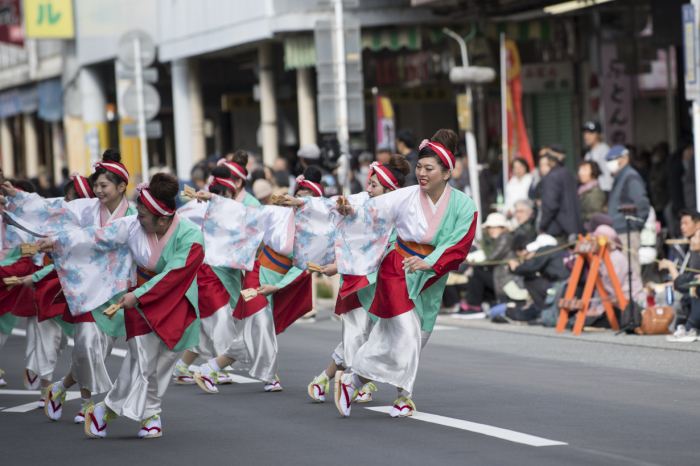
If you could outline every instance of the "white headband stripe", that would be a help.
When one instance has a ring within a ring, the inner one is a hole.
[[[228,180],[223,178],[217,178],[217,183],[225,185],[232,189],[235,194],[237,190],[235,183],[231,180]]]
[[[84,185],[82,176],[76,176],[75,181],[76,181],[80,191],[81,191],[81,197],[85,198],[89,198],[90,197],[89,192]]]
[[[439,150],[442,155],[447,159],[450,171],[451,169],[452,171],[454,167],[450,155],[441,147],[437,145],[432,143],[428,143],[430,147],[434,150]]]
[[[377,165],[374,169],[375,173],[379,174],[391,187],[395,190],[399,189],[384,172],[382,167],[378,166]]]
[[[174,213],[163,210],[156,202],[152,197],[147,189],[143,189],[141,193],[145,199],[150,205],[152,207],[157,211],[163,216],[170,216],[174,215]]]
[[[127,182],[128,183],[130,178],[128,173],[125,169],[120,166],[119,165],[107,162],[100,162],[100,166],[101,165],[105,167],[109,167],[114,168],[120,171]]]
[[[246,179],[247,177],[244,173],[239,170],[235,165],[228,163],[224,165],[231,170],[236,176],[242,179]]]
[[[303,186],[309,187],[313,189],[318,195],[318,196],[323,197],[323,192],[319,185],[313,182],[303,180],[300,184]]]

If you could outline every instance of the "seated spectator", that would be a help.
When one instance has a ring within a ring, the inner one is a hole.
[[[582,232],[582,225],[579,200],[575,180],[564,164],[566,157],[566,150],[562,144],[552,144],[546,152],[546,158],[552,170],[541,180],[542,187],[541,196],[542,204],[540,226],[540,230],[556,238],[559,244],[564,244]]]
[[[667,337],[667,341],[674,342],[694,342],[697,338],[697,329],[700,328],[700,300],[698,297],[697,288],[689,284],[700,281],[696,272],[688,272],[680,273],[674,263],[667,259],[663,259],[659,265],[659,270],[667,270],[673,281],[674,290],[683,293],[680,303],[681,310],[684,315],[688,316],[684,325],[679,324],[674,334]],[[693,265],[700,263],[700,229],[690,239],[690,259],[689,263]],[[691,295],[691,288],[693,291]]]
[[[506,184],[505,191],[504,208],[503,213],[508,217],[512,217],[515,207],[515,202],[522,199],[527,199],[530,188],[533,180],[532,176],[529,172],[530,168],[526,160],[522,158],[515,158],[511,164],[511,169],[512,175]]]
[[[254,182],[252,187],[253,193],[256,199],[263,205],[271,205],[270,197],[273,193],[273,186],[267,180],[263,179],[259,179]]]
[[[623,294],[627,300],[629,296],[629,264],[626,255],[619,249],[620,239],[613,227],[606,225],[599,225],[593,233],[593,237],[607,237],[607,243],[609,247],[609,255],[613,268],[615,274],[621,287]],[[605,310],[599,294],[596,288],[594,292],[592,300],[587,312],[587,324],[591,324],[604,315]],[[603,286],[609,298],[615,300],[616,296],[610,275],[605,265],[601,264],[599,271]],[[644,293],[642,282],[639,276],[632,269],[632,299],[636,302]],[[592,303],[597,300],[597,305]],[[589,320],[588,317],[594,318]]]
[[[593,161],[585,161],[579,168],[578,173],[580,185],[578,189],[579,200],[581,208],[582,221],[587,222],[596,214],[605,212],[605,208],[607,201],[607,194],[600,188],[598,178],[600,175],[600,169],[597,163]]]
[[[513,235],[523,235],[529,239],[529,241],[534,241],[537,236],[535,204],[531,199],[522,199],[515,202],[513,215],[516,220],[518,225]]]
[[[460,311],[462,313],[481,312],[484,299],[484,291],[492,290],[498,302],[505,300],[505,295],[503,288],[512,278],[510,271],[504,266],[475,266],[473,268],[473,274],[467,283],[466,310]],[[487,255],[486,261],[497,261],[510,259],[515,257],[511,249],[512,235],[509,222],[503,214],[497,213],[490,213],[482,227],[495,242],[491,253]]]
[[[564,264],[564,251],[562,250],[546,253],[557,248],[554,244],[540,247],[530,253],[528,246],[531,242],[525,235],[516,235],[513,240],[511,248],[520,260],[513,259],[509,261],[508,266],[511,272],[524,278],[524,285],[533,301],[538,313],[545,308],[545,301],[548,289],[556,282],[563,281],[569,278],[570,273]]]

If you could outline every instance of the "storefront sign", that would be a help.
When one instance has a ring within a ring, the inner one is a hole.
[[[466,93],[462,93],[457,96],[457,117],[458,121],[459,129],[463,131],[472,131],[472,125],[471,102]]]
[[[521,76],[523,93],[527,94],[553,92],[573,92],[574,76],[572,63],[540,63],[538,64],[526,64],[522,65],[522,72]]]
[[[72,0],[24,0],[24,6],[26,33],[27,37],[34,38],[74,38],[73,7]]]
[[[603,95],[605,122],[603,129],[607,143],[612,145],[634,144],[632,86],[632,78],[624,73],[624,63],[617,61],[617,50],[615,44],[602,44],[601,49],[601,56],[603,84]]]
[[[20,3],[20,0],[0,0],[0,42],[10,43],[16,45],[23,45],[22,19]]]
[[[685,95],[687,100],[694,100],[698,98],[698,62],[697,39],[697,29],[695,23],[695,13],[693,4],[682,5],[682,21],[683,27],[682,32],[683,36],[684,66]]]
[[[375,108],[376,112],[375,119],[377,127],[376,142],[377,146],[387,144],[391,149],[393,151],[395,147],[395,124],[393,107],[390,98],[383,95],[375,95]]]

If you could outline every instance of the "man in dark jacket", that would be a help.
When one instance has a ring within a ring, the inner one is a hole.
[[[411,172],[406,177],[406,181],[405,186],[417,185],[418,183],[415,173],[418,160],[418,152],[416,149],[416,137],[413,131],[407,128],[403,128],[396,134],[396,148],[399,154],[403,155],[409,163],[411,167]]]
[[[638,251],[641,246],[640,232],[649,214],[650,204],[644,183],[638,172],[629,165],[629,151],[623,146],[618,145],[612,147],[606,158],[606,163],[614,179],[613,187],[610,193],[608,201],[608,215],[613,219],[613,227],[618,235],[622,244],[626,248],[630,248],[634,251]],[[630,220],[630,241],[631,245],[627,244],[627,231],[626,214],[618,211],[622,205],[634,205],[637,211],[630,215],[642,220]],[[641,278],[641,266],[638,254],[632,254],[632,270]]]
[[[540,230],[556,238],[559,244],[563,244],[571,238],[582,232],[582,222],[576,181],[567,168],[563,166],[566,155],[566,150],[562,144],[553,143],[545,154],[551,168],[550,172],[542,179],[541,205],[542,213],[540,224]]]
[[[515,235],[512,244],[512,249],[521,260],[510,260],[508,266],[513,274],[522,276],[524,280],[524,285],[531,297],[538,311],[542,311],[545,307],[547,292],[554,282],[564,281],[569,278],[570,274],[564,263],[564,251],[560,250],[547,254],[547,251],[554,250],[555,246],[543,246],[532,252],[527,252],[527,245],[531,242],[523,235]]]

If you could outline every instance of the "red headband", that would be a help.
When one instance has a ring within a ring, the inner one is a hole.
[[[381,165],[377,162],[373,162],[370,166],[372,172],[377,174],[378,181],[384,186],[392,190],[396,190],[400,188],[399,184],[395,177],[387,167],[383,165]]]
[[[243,167],[238,164],[234,162],[228,162],[224,157],[217,162],[217,165],[223,165],[227,167],[231,171],[232,175],[241,179],[247,179],[247,171]]]
[[[427,140],[423,140],[419,147],[419,150],[426,146],[428,146],[439,156],[443,163],[449,170],[453,170],[455,165],[455,159],[453,153],[447,149],[441,144],[436,142],[431,142]]]
[[[140,198],[143,203],[148,209],[152,213],[157,216],[174,216],[174,211],[158,200],[154,198],[149,191],[150,183],[142,183],[137,186],[137,190],[140,194]]]
[[[210,190],[212,188],[211,187],[217,184],[221,185],[232,190],[234,194],[234,196],[237,192],[236,186],[233,180],[225,178],[215,177],[214,176],[209,186]]]
[[[297,179],[297,185],[295,191],[295,193],[300,189],[304,187],[316,193],[320,197],[324,197],[324,192],[323,188],[320,184],[306,180],[302,174]]]
[[[129,174],[125,166],[120,163],[116,162],[105,162],[101,161],[94,164],[93,168],[96,170],[103,168],[125,179],[128,185],[130,179]]]
[[[74,172],[69,178],[74,182],[74,186],[79,197],[84,199],[87,198],[94,198],[95,196],[86,177],[81,176],[78,172]]]

